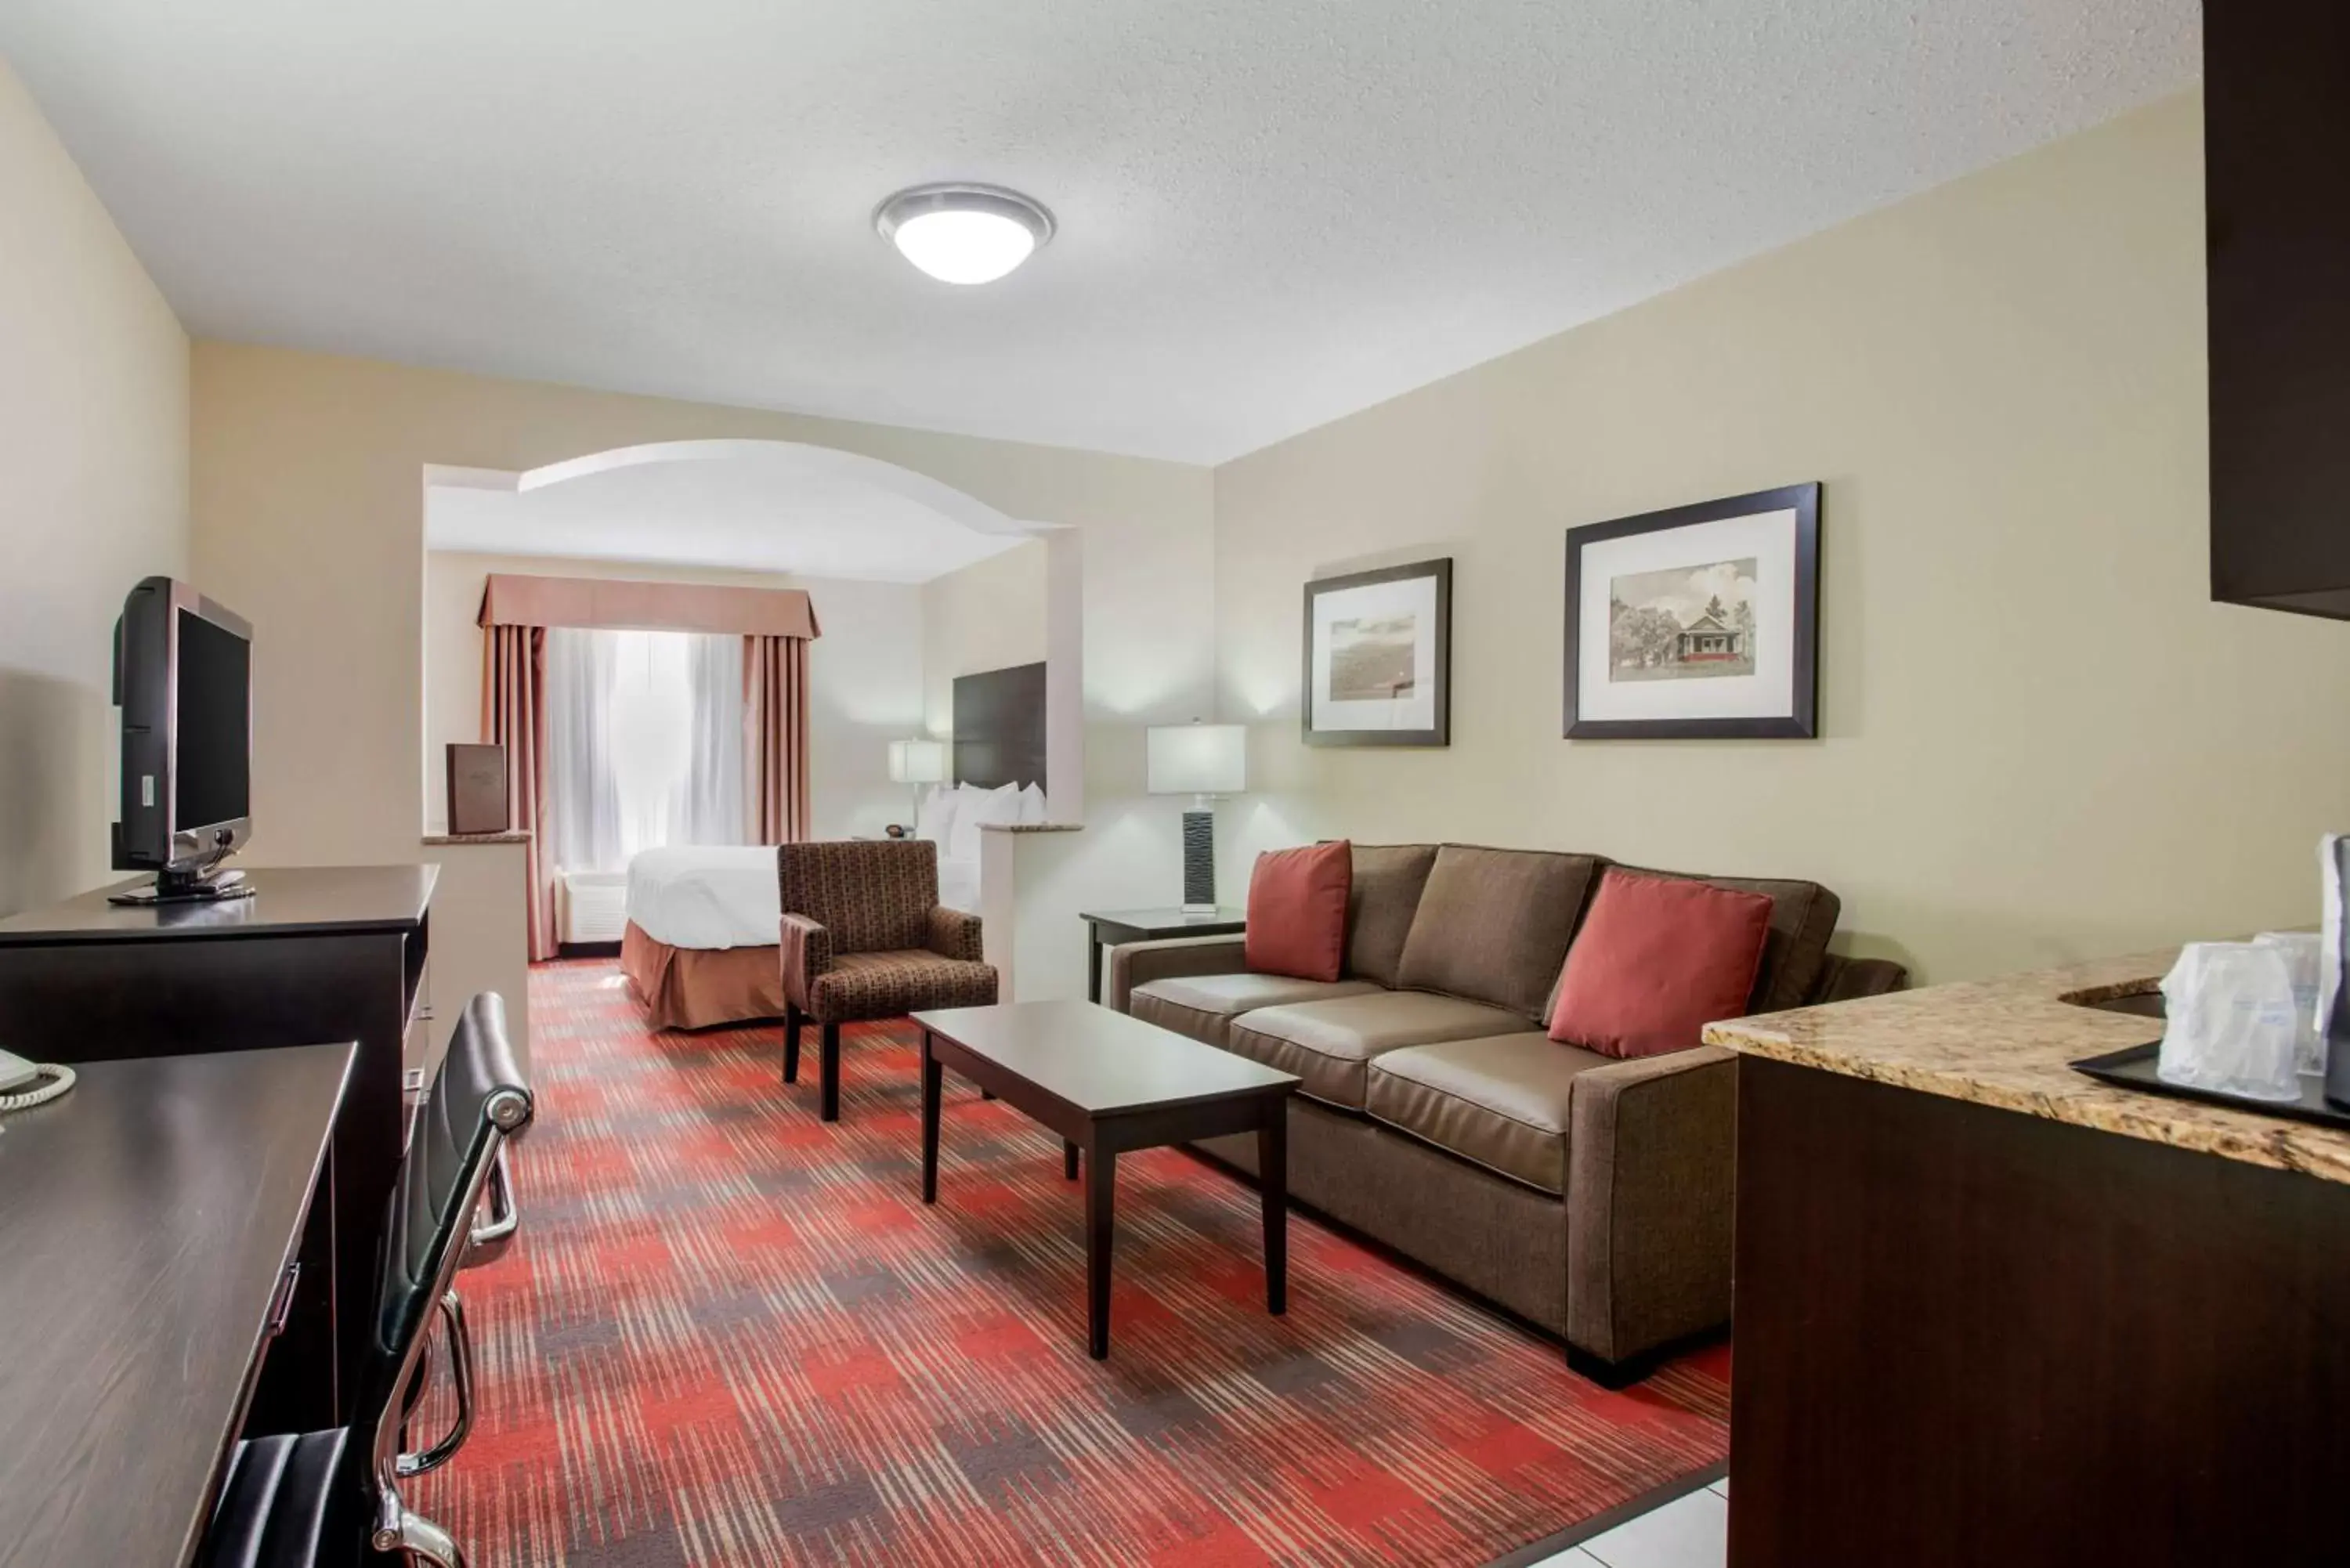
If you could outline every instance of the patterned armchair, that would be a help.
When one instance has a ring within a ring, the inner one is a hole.
[[[786,1038],[783,1081],[796,1083],[801,1024],[811,1020],[821,1027],[820,1114],[824,1121],[838,1120],[839,1029],[843,1023],[897,1017],[917,1010],[993,1004],[998,997],[998,974],[982,960],[980,919],[938,904],[937,845],[926,839],[785,843],[778,850],[783,982],[786,1003]]]

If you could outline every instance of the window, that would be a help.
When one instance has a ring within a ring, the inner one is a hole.
[[[676,632],[551,629],[547,632],[548,768],[555,867],[564,870],[620,870],[640,850],[666,846],[744,843],[742,638]]]

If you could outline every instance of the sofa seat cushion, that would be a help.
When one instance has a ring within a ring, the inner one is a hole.
[[[1565,1195],[1570,1094],[1575,1078],[1588,1070],[1616,1064],[1613,1058],[1555,1041],[1537,1031],[1415,1046],[1381,1054],[1368,1068],[1366,1107],[1372,1118],[1473,1162],[1549,1193]]]
[[[807,1013],[819,1023],[837,1023],[896,1017],[919,1010],[993,1005],[998,998],[996,970],[985,963],[949,959],[924,949],[839,954],[809,985]]]
[[[1398,1049],[1523,1029],[1523,1020],[1506,1011],[1443,995],[1415,992],[1378,992],[1372,994],[1260,1009],[1233,1020],[1226,1049],[1299,1076],[1304,1095],[1357,1113],[1366,1109],[1366,1067],[1375,1059]]]
[[[1316,981],[1269,974],[1235,972],[1163,978],[1133,988],[1128,1007],[1132,1015],[1220,1048],[1229,1048],[1229,1025],[1233,1017],[1260,1009],[1357,996],[1379,991],[1376,985],[1363,981]]]

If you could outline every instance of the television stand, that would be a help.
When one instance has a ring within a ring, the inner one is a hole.
[[[198,873],[160,872],[152,884],[125,888],[108,894],[108,902],[118,905],[139,906],[218,902],[253,897],[255,890],[241,869],[217,869]]]

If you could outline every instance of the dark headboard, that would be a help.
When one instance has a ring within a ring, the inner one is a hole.
[[[1046,665],[1041,662],[954,678],[952,774],[954,781],[993,789],[1007,783],[1044,785],[1046,762]]]

